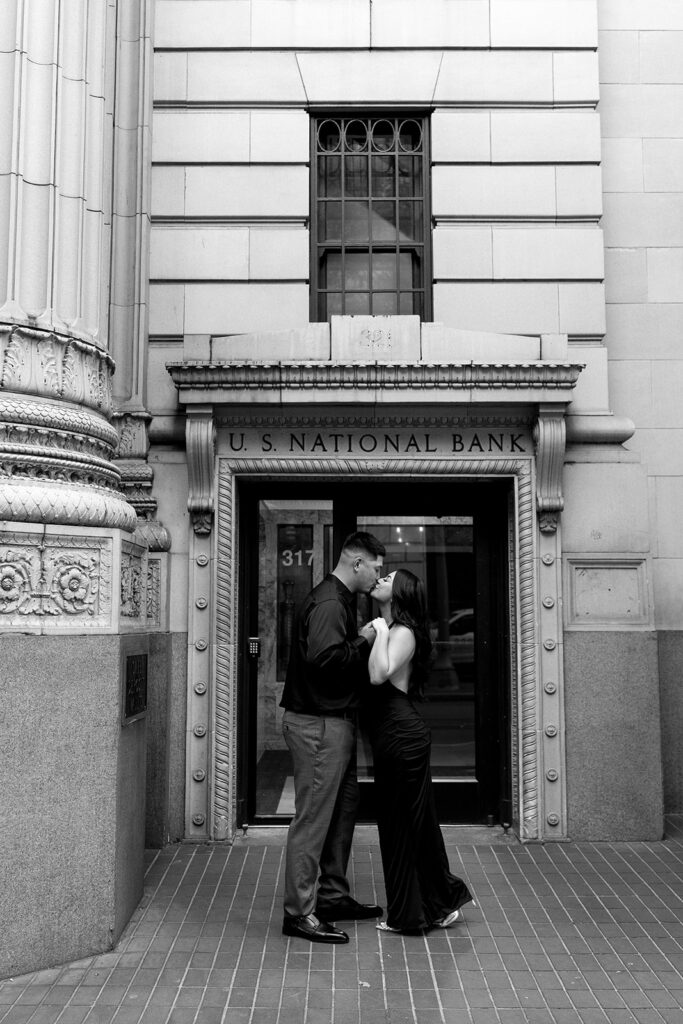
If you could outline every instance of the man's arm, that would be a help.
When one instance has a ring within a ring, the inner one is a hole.
[[[350,639],[347,635],[347,621],[343,606],[337,600],[328,600],[314,606],[311,610],[307,624],[308,639],[306,660],[320,669],[332,670],[335,674],[365,662],[369,654],[370,645],[369,638],[363,635]]]

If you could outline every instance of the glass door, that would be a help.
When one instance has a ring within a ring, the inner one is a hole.
[[[420,710],[432,733],[431,765],[432,779],[439,785],[457,783],[462,816],[469,817],[474,813],[474,795],[468,791],[477,784],[475,616],[476,581],[474,551],[474,517],[470,515],[435,516],[394,514],[390,516],[357,516],[357,527],[376,535],[383,543],[387,552],[385,560],[389,571],[398,568],[409,569],[423,581],[430,613],[430,628],[433,645],[433,661]],[[361,729],[358,755],[359,777],[362,784],[373,779],[372,753],[366,736]],[[374,617],[378,612],[371,598],[362,597],[358,602],[359,622]],[[363,815],[374,817],[372,794],[363,792]]]
[[[255,591],[251,596],[256,605],[255,637],[258,649],[249,654],[250,742],[252,763],[249,768],[250,782],[249,817],[255,821],[290,817],[293,813],[293,784],[289,752],[282,737],[282,709],[279,705],[285,679],[290,650],[295,610],[310,590],[322,580],[332,566],[332,501],[321,495],[318,499],[262,497],[256,501],[257,542],[252,548],[252,574]]]
[[[239,785],[243,823],[286,823],[293,812],[293,787],[289,754],[282,737],[280,700],[285,678],[295,608],[307,593],[334,567],[344,536],[358,528],[375,534],[386,546],[385,569],[409,568],[423,580],[426,590],[434,649],[432,670],[420,709],[432,732],[432,772],[441,822],[494,823],[509,820],[508,750],[507,533],[507,499],[505,486],[436,484],[354,483],[316,485],[278,483],[242,486],[240,501],[242,567],[241,590],[242,625],[240,699],[241,732]],[[360,821],[375,819],[372,752],[361,726],[358,744],[358,765],[361,794]],[[356,601],[359,625],[376,616],[378,610],[370,598],[363,596]]]

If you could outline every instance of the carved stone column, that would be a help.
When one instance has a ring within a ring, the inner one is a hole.
[[[0,834],[0,858],[6,869],[0,899],[4,943],[0,944],[0,977],[98,953],[114,944],[143,892],[146,752],[145,701],[150,646],[147,634],[147,549],[130,536],[139,519],[121,491],[121,475],[114,460],[119,435],[111,423],[113,362],[108,343],[112,192],[112,118],[120,3],[109,0],[63,0],[59,3],[7,0],[0,3],[0,414],[0,631],[2,638],[3,741],[0,752],[5,827]]]
[[[107,153],[111,152],[106,116],[108,38],[115,29],[107,0],[42,5],[23,0],[8,0],[0,6],[0,35],[8,72],[0,96],[0,442],[0,520],[134,529],[137,518],[119,491],[120,476],[112,460],[118,437],[109,423],[113,362],[106,350],[107,312],[102,300],[109,274],[108,213],[109,206]]]

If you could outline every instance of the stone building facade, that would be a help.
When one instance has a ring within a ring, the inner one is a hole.
[[[671,0],[85,0],[43,6],[12,0],[0,12],[2,138],[0,142],[0,642],[6,820],[1,850],[10,881],[0,897],[6,940],[0,971],[7,974],[109,947],[141,896],[144,842],[229,841],[242,827],[283,825],[291,808],[291,785],[279,735],[278,699],[294,603],[331,565],[345,531],[370,528],[385,540],[391,565],[410,564],[426,579],[437,656],[427,710],[434,737],[433,766],[443,821],[510,828],[522,842],[657,838],[683,802],[680,533],[675,509],[682,487],[679,341],[683,324],[683,14]],[[364,819],[373,820],[371,759],[359,742]]]

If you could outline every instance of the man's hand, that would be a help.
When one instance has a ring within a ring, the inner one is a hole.
[[[372,623],[366,623],[359,631],[359,636],[365,639],[371,646],[374,642],[376,635],[375,630]]]

